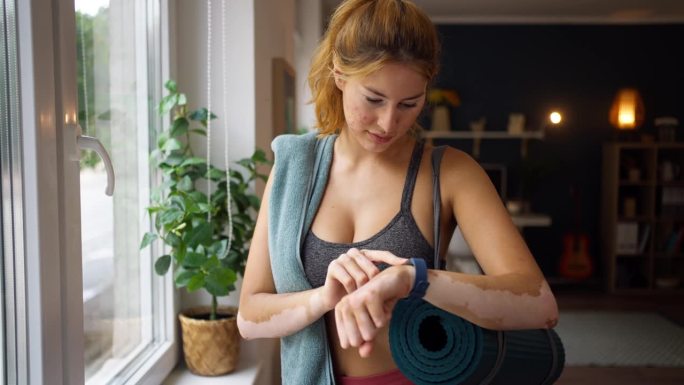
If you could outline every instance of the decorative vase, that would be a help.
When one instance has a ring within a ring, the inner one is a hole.
[[[240,343],[240,337],[236,321],[237,307],[218,307],[217,314],[220,318],[216,320],[209,320],[208,315],[210,311],[210,307],[197,307],[181,312],[179,315],[182,331],[183,350],[187,367],[193,373],[204,376],[216,376],[232,372],[237,365]]]
[[[449,106],[439,105],[433,108],[431,126],[431,131],[450,131],[451,127],[450,122],[450,111],[448,107]]]

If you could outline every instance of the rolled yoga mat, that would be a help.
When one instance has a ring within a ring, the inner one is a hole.
[[[557,380],[563,370],[565,358],[562,344],[558,336],[553,330],[541,329],[508,331],[502,332],[482,328],[419,299],[405,299],[398,302],[393,312],[389,333],[391,351],[395,362],[402,373],[417,385],[456,384],[551,384]]]

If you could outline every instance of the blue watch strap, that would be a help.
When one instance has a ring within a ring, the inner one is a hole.
[[[419,299],[423,298],[426,292],[429,285],[427,274],[427,268],[425,260],[421,258],[410,258],[407,262],[407,264],[413,265],[415,269],[415,278],[413,286],[409,294],[408,298],[413,299]]]

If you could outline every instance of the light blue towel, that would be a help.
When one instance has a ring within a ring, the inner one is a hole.
[[[318,140],[315,133],[301,135],[283,135],[276,138],[272,143],[275,159],[269,205],[269,245],[271,268],[277,293],[299,292],[312,289],[304,273],[300,253],[303,236],[308,232],[325,190],[333,153],[333,146],[336,136],[328,136]],[[281,370],[283,385],[327,385],[334,384],[334,376],[331,356],[327,341],[325,321],[321,318],[295,334],[281,338]]]

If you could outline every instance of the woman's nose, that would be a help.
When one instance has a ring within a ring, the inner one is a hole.
[[[378,121],[378,125],[385,133],[389,133],[395,130],[398,125],[399,121],[399,112],[396,108],[392,107],[388,107],[382,111],[379,117]]]

